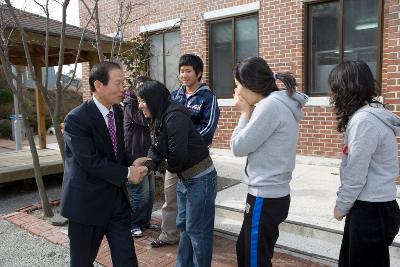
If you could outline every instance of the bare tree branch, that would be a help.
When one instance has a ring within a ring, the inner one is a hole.
[[[80,39],[75,60],[73,73],[71,78],[67,85],[66,86],[65,85],[63,90],[66,90],[71,84],[75,77],[77,66],[78,61],[79,61],[81,49],[86,31],[89,25],[90,21],[92,21],[95,13],[95,12],[94,8],[91,14],[90,18],[87,22],[84,28],[83,29]]]
[[[49,28],[49,11],[48,7],[49,1],[47,0],[45,5],[40,4],[37,0],[34,0],[35,3],[40,7],[41,7],[46,16],[46,27],[45,46],[45,84],[43,88],[46,93],[47,93],[48,85],[48,73],[49,69],[48,52],[48,48],[49,34],[47,29]]]
[[[101,39],[101,35],[99,17],[98,0],[95,0],[94,14],[96,31],[96,39],[99,61],[104,61],[104,56],[102,43]]]

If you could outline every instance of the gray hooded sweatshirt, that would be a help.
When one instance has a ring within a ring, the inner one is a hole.
[[[396,177],[399,175],[397,145],[396,135],[400,134],[400,118],[386,109],[380,104],[371,104],[363,107],[354,113],[347,126],[344,137],[343,151],[340,174],[341,181],[341,185],[337,194],[336,208],[346,216],[356,200],[372,202],[382,202],[391,201],[396,198]]]
[[[233,132],[230,145],[234,155],[240,157],[247,156],[247,161],[245,170],[244,181],[248,186],[248,193],[256,197],[271,198],[277,198],[286,196],[291,193],[289,183],[292,178],[292,172],[295,166],[296,151],[299,129],[298,124],[304,115],[301,109],[309,98],[301,93],[295,93],[291,96],[288,95],[286,90],[280,90],[272,93],[257,104],[249,120],[243,117],[240,118],[237,126]]]

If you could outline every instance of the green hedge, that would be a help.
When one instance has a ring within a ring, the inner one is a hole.
[[[7,89],[0,89],[0,105],[6,104],[8,103],[12,103],[13,101],[13,94],[11,90]]]

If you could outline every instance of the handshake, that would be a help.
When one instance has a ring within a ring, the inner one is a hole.
[[[145,162],[149,160],[151,160],[151,158],[145,157],[140,157],[142,158],[137,158],[129,168],[130,172],[128,179],[134,184],[137,184],[141,182],[144,176],[146,176],[149,172],[148,168],[145,166],[144,165]]]

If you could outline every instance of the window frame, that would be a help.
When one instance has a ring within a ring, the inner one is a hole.
[[[209,77],[209,84],[212,90],[216,95],[216,91],[213,87],[213,55],[211,47],[212,47],[212,34],[211,36],[212,31],[211,29],[213,24],[215,24],[231,20],[232,38],[232,58],[233,66],[237,65],[236,44],[236,23],[235,25],[236,20],[248,17],[257,17],[257,55],[259,55],[260,48],[259,41],[260,32],[259,23],[259,12],[253,12],[247,14],[232,16],[225,18],[214,20],[208,21],[208,40],[209,62],[209,71],[208,69]],[[222,98],[217,96],[218,99],[232,99],[232,97],[224,97]],[[234,80],[232,84],[232,89],[235,87]]]
[[[180,28],[172,28],[174,29],[166,30],[168,31],[163,30],[152,32],[149,37],[150,42],[151,42],[151,38],[156,35],[162,35],[162,48],[163,68],[163,80],[162,82],[165,86],[166,84],[166,70],[165,44],[165,34],[173,32],[178,32],[179,34],[179,47],[181,43],[181,35]],[[148,73],[149,77],[151,77],[150,62],[150,57],[147,64]],[[179,71],[178,69],[178,73],[179,75]]]
[[[344,54],[343,49],[344,51],[344,27],[343,23],[344,17],[344,0],[318,0],[305,3],[304,12],[304,46],[305,50],[303,72],[303,76],[305,80],[306,91],[309,96],[316,97],[324,97],[329,96],[329,92],[325,93],[312,93],[311,83],[312,79],[311,77],[312,73],[311,68],[312,64],[311,59],[312,53],[310,53],[311,45],[311,33],[309,25],[310,21],[310,11],[311,7],[319,4],[337,2],[339,3],[339,34],[338,38],[339,44],[339,63],[343,62]],[[381,92],[382,76],[383,36],[384,0],[378,0],[377,21],[378,23],[376,40],[377,38],[377,56],[376,60],[377,66],[376,80],[379,86],[379,95]]]

